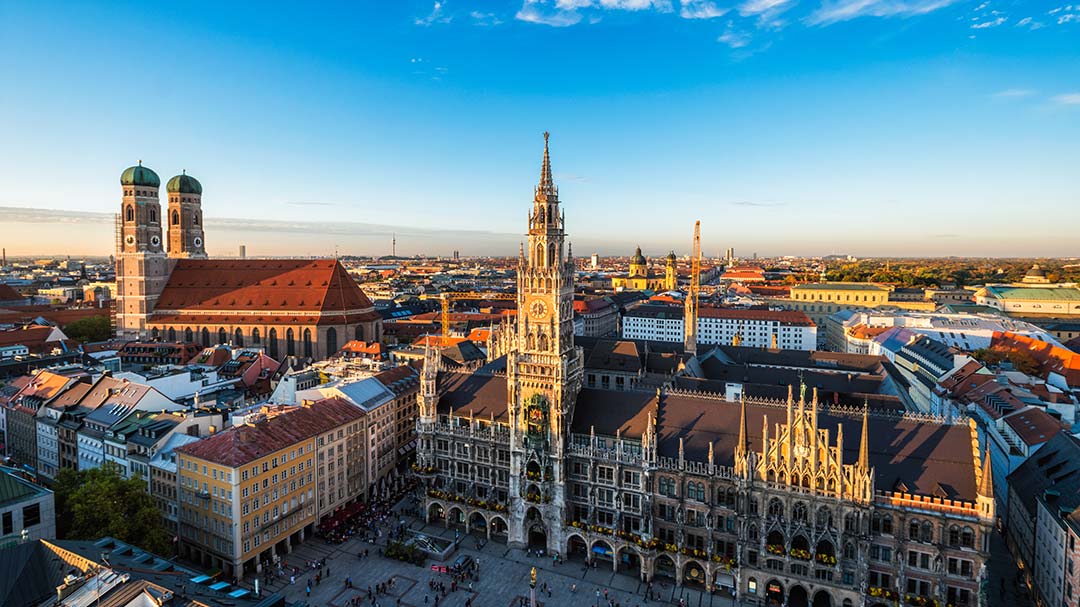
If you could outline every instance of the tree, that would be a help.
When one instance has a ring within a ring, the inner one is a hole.
[[[110,339],[112,335],[111,319],[107,316],[93,316],[74,321],[70,323],[63,328],[64,333],[70,338],[78,341],[82,343],[104,341]]]
[[[140,478],[123,479],[114,465],[107,465],[101,468],[77,471],[66,469],[59,473],[55,486],[58,537],[65,539],[97,539],[104,536],[110,536],[160,555],[167,555],[172,552],[169,534],[163,528],[162,515],[147,491],[145,481]]]

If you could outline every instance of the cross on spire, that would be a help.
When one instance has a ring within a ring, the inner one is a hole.
[[[553,194],[553,187],[554,187],[551,169],[549,153],[549,142],[550,132],[544,131],[544,151],[541,174],[539,188],[540,191],[546,194]]]

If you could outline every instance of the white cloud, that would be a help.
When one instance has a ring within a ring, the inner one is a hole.
[[[522,21],[556,27],[565,27],[574,25],[580,22],[583,17],[575,10],[561,10],[549,11],[539,8],[544,4],[543,0],[525,0],[521,8],[515,15],[515,19]]]
[[[824,4],[805,19],[809,25],[828,25],[861,17],[908,17],[926,14],[953,4],[958,0],[833,0]]]
[[[1057,95],[1052,98],[1053,101],[1058,104],[1071,106],[1080,105],[1080,92],[1070,93]]]
[[[583,8],[592,8],[618,10],[637,11],[651,9],[663,12],[669,12],[673,9],[670,0],[555,0],[555,7],[560,10],[575,10]]]
[[[504,22],[494,13],[487,13],[473,10],[475,11],[470,12],[470,17],[472,18],[475,25],[484,26],[494,26],[502,24]]]
[[[752,38],[747,32],[741,31],[736,29],[733,21],[728,21],[725,32],[717,38],[718,42],[723,43],[733,49],[739,49],[747,46],[751,42]]]
[[[688,19],[710,19],[722,16],[727,13],[729,9],[719,7],[713,2],[709,0],[682,0],[681,4],[680,17]]]
[[[747,0],[739,6],[739,13],[745,16],[756,15],[774,15],[784,11],[793,6],[793,0]]]
[[[1010,88],[1011,89],[1006,89],[993,94],[993,97],[1002,98],[1015,98],[1028,97],[1036,94],[1036,91],[1030,89]]]
[[[428,26],[434,23],[448,23],[453,18],[444,14],[444,3],[437,0],[434,2],[432,11],[426,17],[420,18],[415,18],[415,25]]]
[[[1035,30],[1040,29],[1044,27],[1044,23],[1038,21],[1034,21],[1032,17],[1024,17],[1018,21],[1015,25],[1015,27],[1026,27],[1031,30]]]
[[[1007,18],[1000,16],[992,20],[975,23],[971,25],[971,29],[984,29],[996,27],[1001,25],[1006,22]]]

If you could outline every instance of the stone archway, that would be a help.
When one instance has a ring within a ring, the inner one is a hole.
[[[683,584],[693,586],[704,587],[707,579],[705,568],[698,562],[694,560],[689,560],[684,564],[682,579]]]
[[[453,506],[448,510],[447,517],[447,526],[452,527],[463,527],[466,520],[464,510],[457,506]]]
[[[643,560],[637,549],[631,546],[625,546],[616,551],[617,568],[621,569],[626,573],[636,573],[639,577],[643,579],[644,573]]]
[[[787,607],[809,607],[809,599],[807,590],[802,585],[793,585],[790,590],[788,596]]]
[[[476,532],[486,536],[487,530],[488,522],[483,513],[476,511],[469,516],[469,521],[468,528],[470,532]]]
[[[590,559],[594,559],[606,564],[610,564],[611,569],[615,570],[615,551],[610,542],[603,539],[597,539],[590,544],[589,555]]]
[[[833,607],[833,601],[831,595],[824,590],[819,590],[813,597],[812,607]]]
[[[500,516],[492,516],[490,519],[488,524],[489,538],[494,539],[502,543],[506,543],[508,534],[508,526],[504,518]]]
[[[568,538],[566,548],[564,554],[568,559],[581,560],[585,560],[588,554],[588,547],[586,542],[582,536],[576,533],[572,533]]]
[[[537,508],[531,507],[526,513],[524,524],[527,545],[531,548],[546,548],[547,544],[547,530],[540,512]]]
[[[669,578],[673,583],[677,580],[676,573],[677,572],[675,561],[668,554],[660,554],[655,558],[653,578]]]
[[[445,511],[442,504],[435,502],[429,504],[427,511],[428,516],[426,522],[430,523],[443,520],[445,517]]]
[[[774,606],[783,605],[785,601],[785,590],[783,585],[776,579],[770,579],[765,586],[765,596],[767,605]]]

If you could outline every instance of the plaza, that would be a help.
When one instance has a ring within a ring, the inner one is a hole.
[[[415,517],[398,514],[393,523],[403,521],[411,529],[427,535],[452,540],[460,538],[458,549],[444,562],[429,560],[421,567],[380,556],[386,537],[385,529],[376,544],[354,537],[340,544],[330,544],[319,538],[310,538],[283,557],[283,563],[300,569],[293,584],[288,573],[261,586],[265,591],[283,593],[289,603],[304,602],[311,606],[345,607],[354,599],[363,599],[362,605],[373,605],[368,590],[393,579],[392,588],[374,598],[381,607],[435,605],[435,594],[428,585],[430,581],[443,582],[449,590],[452,578],[431,568],[436,565],[449,566],[459,554],[469,554],[479,563],[479,582],[465,583],[439,600],[438,607],[463,607],[470,598],[474,607],[511,607],[529,596],[530,570],[537,568],[537,605],[607,605],[611,599],[623,607],[643,605],[679,605],[681,598],[689,607],[735,607],[735,602],[725,593],[709,594],[700,588],[678,587],[670,580],[658,580],[653,586],[654,599],[645,599],[646,585],[633,573],[613,572],[610,566],[585,567],[584,561],[572,560],[554,564],[550,555],[541,556],[508,546],[496,540],[488,541],[480,534],[460,535],[461,531],[446,527],[442,522],[427,524]],[[314,578],[320,569],[312,569],[308,563],[324,560],[323,577],[317,585]],[[352,588],[346,588],[346,578],[351,578]],[[310,597],[305,591],[310,580]],[[367,549],[368,557],[359,557]],[[253,584],[254,579],[250,577],[245,581]]]

